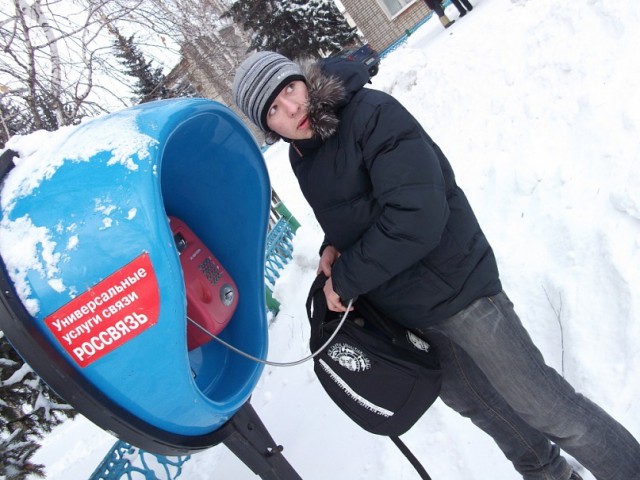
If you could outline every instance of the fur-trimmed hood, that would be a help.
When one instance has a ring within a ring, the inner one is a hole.
[[[329,59],[320,61],[308,60],[298,62],[305,77],[308,90],[308,116],[315,137],[324,142],[336,132],[339,122],[338,112],[351,98],[360,89],[371,80],[365,66],[358,63],[339,59]],[[270,131],[267,135],[267,143],[273,143],[282,137]]]
[[[337,110],[343,103],[346,97],[346,91],[342,82],[335,76],[329,76],[323,73],[320,63],[304,63],[300,65],[303,73],[307,80],[308,96],[308,110],[307,112],[314,135],[323,140],[325,140],[335,133],[339,122],[337,114]]]

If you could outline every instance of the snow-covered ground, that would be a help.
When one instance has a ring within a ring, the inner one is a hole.
[[[410,109],[447,154],[498,257],[504,285],[526,326],[549,362],[579,390],[597,402],[640,438],[640,231],[640,16],[636,0],[474,0],[475,10],[445,31],[435,17],[413,34],[403,46],[385,58],[372,87],[392,93]],[[308,364],[289,368],[266,367],[251,401],[287,458],[305,480],[414,480],[419,476],[388,438],[372,436],[356,427],[327,399]],[[294,259],[282,273],[274,295],[283,305],[270,330],[270,359],[283,362],[307,355],[308,329],[303,303],[317,267],[317,251],[322,235],[289,170],[285,144],[270,148],[265,155],[273,186],[302,225],[295,240]],[[510,480],[519,477],[489,437],[438,401],[403,438],[435,480]],[[47,438],[33,460],[46,464],[49,480],[78,480],[87,478],[115,440],[82,418],[62,424]],[[248,480],[256,477],[222,445],[195,455],[185,464],[181,478],[188,480]],[[9,146],[20,149],[29,139],[16,139]],[[457,10],[448,6],[447,13],[457,19]]]

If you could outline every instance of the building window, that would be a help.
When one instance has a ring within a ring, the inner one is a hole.
[[[391,19],[395,17],[403,11],[410,5],[414,3],[417,0],[377,0],[380,5],[387,15]]]

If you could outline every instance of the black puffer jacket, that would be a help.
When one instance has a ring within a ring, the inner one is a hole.
[[[384,312],[409,327],[423,327],[443,320],[459,311],[479,297],[499,293],[501,286],[494,255],[462,190],[456,185],[453,171],[444,154],[403,106],[388,94],[363,87],[369,79],[366,68],[356,63],[343,61],[323,64],[321,71],[317,65],[307,71],[311,115],[323,134],[308,140],[292,142],[289,154],[294,173],[326,236],[326,240],[342,253],[332,268],[333,287],[343,300],[365,295]],[[325,120],[332,115],[337,116],[337,126],[328,135],[321,130]]]

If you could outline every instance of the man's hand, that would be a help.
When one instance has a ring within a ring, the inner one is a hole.
[[[348,309],[343,305],[339,296],[333,289],[332,279],[329,277],[324,286],[323,289],[329,310],[336,312],[344,312]],[[351,307],[350,311],[355,308]]]
[[[330,245],[324,248],[324,249],[318,265],[317,273],[323,272],[325,276],[330,277],[331,275],[331,268],[334,262],[339,258],[340,254],[338,250],[334,247]]]

